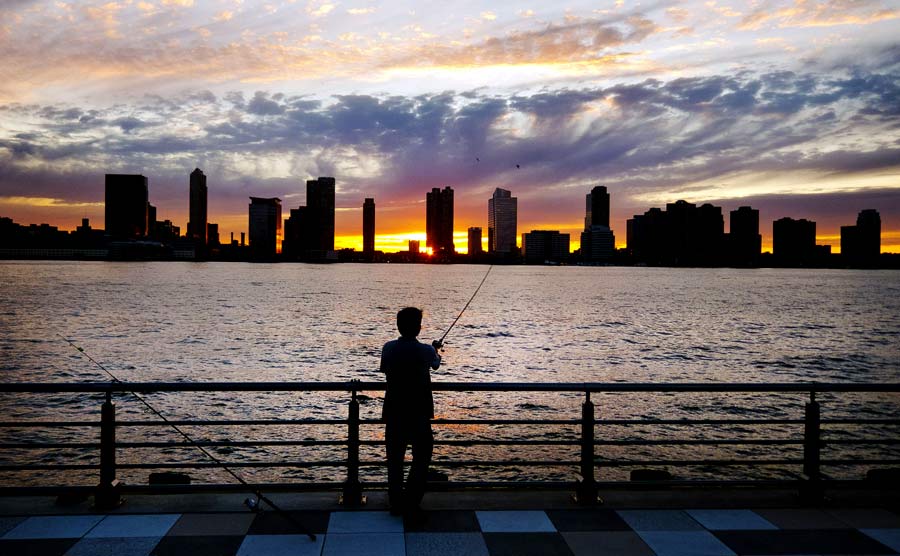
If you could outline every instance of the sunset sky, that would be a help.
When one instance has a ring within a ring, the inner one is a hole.
[[[395,250],[424,235],[426,190],[449,185],[455,189],[457,246],[463,247],[468,226],[487,226],[487,201],[495,186],[510,189],[519,200],[519,233],[550,228],[571,233],[575,249],[584,216],[584,196],[595,184],[609,187],[616,243],[624,246],[626,218],[678,199],[719,204],[727,211],[748,204],[760,209],[764,246],[771,244],[771,220],[786,216],[817,220],[819,241],[839,247],[839,225],[854,223],[859,210],[876,207],[882,215],[882,250],[900,252],[900,2],[857,0],[809,1],[597,2],[238,0],[0,1],[0,214],[23,224],[47,222],[71,230],[84,217],[103,228],[104,173],[144,173],[160,217],[186,228],[189,172],[198,166],[208,175],[210,222],[219,222],[222,241],[247,229],[248,196],[280,196],[285,212],[305,202],[305,179],[333,175],[337,181],[337,245],[360,248],[363,197],[376,198],[378,249]]]

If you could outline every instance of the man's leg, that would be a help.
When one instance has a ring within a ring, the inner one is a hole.
[[[386,423],[385,437],[388,473],[388,491],[389,501],[392,511],[401,509],[404,505],[403,490],[403,463],[406,450],[407,440],[399,423]]]
[[[413,458],[408,481],[407,493],[405,502],[410,510],[418,507],[425,493],[428,470],[433,456],[433,435],[430,424],[426,422],[414,430],[412,441],[412,454]]]

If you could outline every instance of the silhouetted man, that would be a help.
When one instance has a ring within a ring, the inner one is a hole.
[[[427,474],[433,451],[433,439],[430,421],[434,414],[434,408],[429,369],[437,369],[442,361],[436,350],[442,346],[438,340],[429,345],[419,342],[417,337],[421,330],[422,310],[408,306],[397,313],[397,326],[401,335],[399,339],[387,342],[383,347],[380,370],[386,374],[387,386],[383,408],[383,418],[385,422],[385,436],[388,467],[389,498],[392,514],[417,511],[425,491]],[[412,445],[413,458],[404,493],[403,481],[403,462],[408,445]]]

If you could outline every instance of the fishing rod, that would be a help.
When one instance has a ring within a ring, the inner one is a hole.
[[[252,510],[258,508],[260,500],[264,502],[295,527],[312,541],[316,541],[316,536],[300,523],[258,490],[254,490],[242,477],[203,447],[198,444],[178,426],[170,421],[141,396],[133,391],[128,392],[140,401],[148,409],[178,433],[192,446],[197,449],[235,479],[241,484],[248,487],[248,491],[252,493],[258,499],[255,501],[248,499],[245,504]],[[61,334],[57,334],[72,347],[107,374],[116,384],[125,384],[97,361],[81,347]]]
[[[451,324],[438,341],[438,343],[442,345],[445,338],[454,327],[468,307],[477,295],[481,288],[485,282],[494,265],[490,265],[487,271],[473,294]]]

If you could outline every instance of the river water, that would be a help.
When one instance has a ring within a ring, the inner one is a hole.
[[[447,339],[443,368],[433,373],[433,381],[518,382],[900,382],[900,275],[897,271],[764,269],[760,270],[494,266],[477,297]],[[380,345],[396,336],[394,321],[397,309],[411,304],[425,309],[422,340],[439,337],[478,286],[489,267],[421,265],[337,265],[209,263],[1,262],[0,271],[0,370],[4,381],[103,381],[105,376],[59,336],[70,338],[123,381],[309,381],[378,380]],[[598,418],[801,417],[804,395],[736,395],[608,394],[596,396]],[[345,418],[347,398],[340,394],[151,394],[147,398],[170,418]],[[578,418],[582,396],[561,394],[436,393],[438,418]],[[96,396],[0,394],[0,419],[96,420],[100,401]],[[610,427],[597,433],[607,439],[776,437],[798,438],[798,427],[745,428]],[[798,454],[773,447],[656,447],[598,447],[598,455],[609,458],[764,457]],[[436,459],[575,459],[578,447],[438,446]],[[439,428],[437,439],[577,438],[575,428],[459,426]],[[895,395],[836,395],[822,397],[824,417],[896,415],[900,406]],[[260,439],[342,438],[342,428],[272,427],[191,431],[199,438]],[[340,448],[270,447],[219,451],[229,461],[296,461],[341,458]],[[570,478],[569,468],[453,469],[453,479],[496,477]],[[246,471],[253,480],[341,480],[340,469],[276,469]],[[94,453],[7,450],[0,463],[97,461]],[[190,449],[146,450],[123,450],[121,461],[199,461],[203,457]],[[3,440],[96,439],[96,430],[41,431],[1,430]],[[177,440],[164,429],[130,428],[119,431],[121,440]],[[120,419],[149,419],[138,403],[125,394],[118,401]],[[794,469],[730,469],[731,476],[786,476]],[[380,394],[371,392],[361,407],[364,419],[380,415]],[[896,431],[844,429],[833,433],[850,439],[866,433],[896,437]],[[40,476],[7,473],[0,482],[40,482]],[[228,481],[214,471],[191,471],[199,479]],[[678,470],[678,476],[711,475],[715,469]],[[129,482],[146,481],[146,471],[124,471]],[[364,448],[363,460],[379,460],[380,448]],[[379,439],[381,431],[375,426],[364,428],[363,438]],[[620,478],[623,472],[606,468],[600,478]],[[90,477],[68,476],[67,482],[93,482]],[[365,476],[380,479],[381,472],[372,468]],[[838,455],[849,457],[863,452],[842,450]],[[852,477],[860,469],[841,469]],[[870,448],[866,454],[891,454]]]

